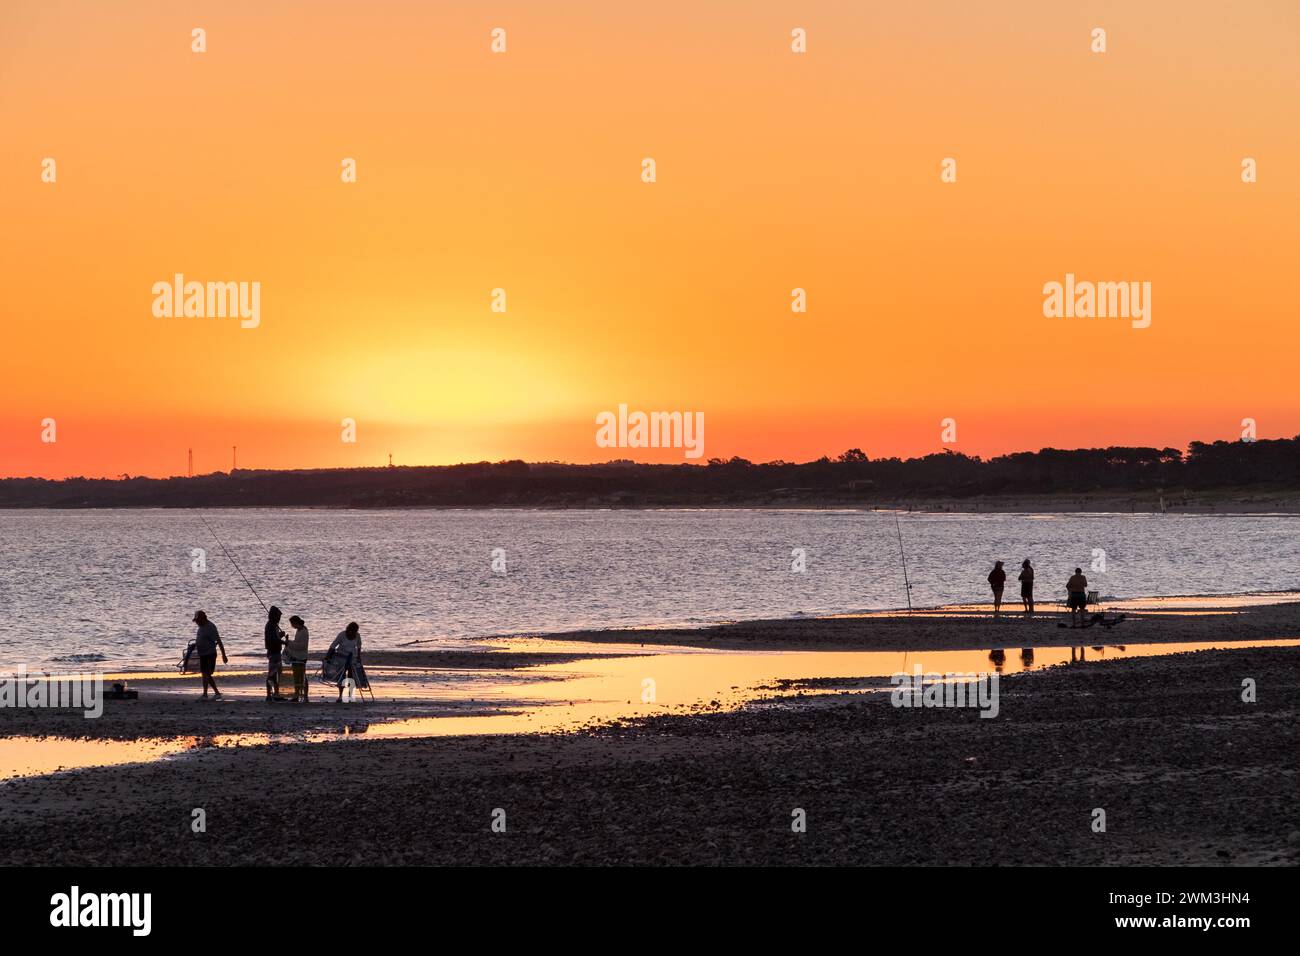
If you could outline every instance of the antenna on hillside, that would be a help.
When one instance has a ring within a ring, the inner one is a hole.
[[[390,469],[394,467],[393,464],[393,457],[391,451],[388,455],[388,466]]]
[[[188,451],[187,477],[193,478],[193,451],[191,447]]]
[[[237,468],[237,446],[232,446],[232,474]]]

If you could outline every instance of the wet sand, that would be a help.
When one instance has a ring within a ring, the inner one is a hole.
[[[202,700],[199,675],[139,672],[104,675],[105,687],[122,680],[140,696],[135,700],[104,700],[102,717],[86,720],[81,710],[0,709],[0,741],[17,735],[119,740],[249,734],[353,733],[358,726],[413,719],[512,713],[535,681],[560,679],[532,671],[536,668],[618,658],[620,653],[496,649],[457,651],[438,650],[376,651],[365,656],[375,695],[340,706],[336,687],[309,679],[307,702],[295,704],[288,700],[266,701],[264,668],[251,666],[247,658],[233,657],[216,671],[216,680],[223,697]],[[464,671],[461,682],[483,687],[483,696],[449,687],[443,692],[428,678],[453,676]],[[293,696],[290,671],[283,671],[281,698]],[[518,686],[519,694],[509,694],[510,686]]]
[[[771,863],[898,864],[1190,863],[1291,864],[1300,862],[1300,807],[1293,798],[1300,765],[1300,648],[1218,649],[1173,656],[1094,661],[1002,677],[1000,716],[982,720],[975,710],[894,708],[887,693],[842,693],[862,677],[797,683],[805,696],[775,704],[634,719],[566,734],[519,734],[195,748],[180,758],[11,780],[0,785],[0,863],[355,864]],[[1220,641],[1297,637],[1297,605],[1151,622],[1149,633],[1190,640],[1188,629],[1218,619]],[[803,643],[828,642],[839,648],[869,639],[913,640],[894,617],[794,623]],[[921,625],[953,646],[987,647],[994,626],[1017,649],[1031,630],[959,613]],[[134,701],[142,728],[174,708],[216,708],[183,700]],[[249,698],[227,707],[278,720],[280,707]],[[1043,628],[1044,637],[1101,643],[1100,629],[1054,634]],[[1258,703],[1241,701],[1242,679],[1257,681]],[[794,809],[807,811],[807,833],[790,831]],[[207,811],[206,833],[191,830],[193,809]],[[744,625],[755,638],[776,639],[772,626]],[[506,832],[490,829],[495,808],[506,811]],[[1091,829],[1096,807],[1106,810],[1106,833]],[[355,838],[341,839],[338,821],[347,819]]]
[[[990,604],[900,612],[877,612],[843,616],[747,621],[702,628],[616,629],[575,632],[563,635],[568,641],[749,650],[896,650],[1049,647],[1107,643],[1132,644],[1212,641],[1229,642],[1300,637],[1300,602],[1248,604],[1239,595],[1217,599],[1152,599],[1103,605],[1109,619],[1123,612],[1125,621],[1112,629],[1099,626],[1070,629],[1068,612],[1040,604],[1033,619],[1023,616],[1019,603],[1005,606],[1001,620],[994,622]],[[1278,600],[1281,595],[1261,595],[1260,601]]]
[[[497,736],[213,749],[180,760],[9,781],[0,804],[0,863],[240,864],[849,863],[855,864],[1300,863],[1300,810],[1293,797],[1300,767],[1300,651],[1244,649],[1082,665],[1004,678],[1001,717],[985,721],[969,710],[906,710],[890,707],[887,694],[848,698],[815,706],[659,718],[573,735]],[[1243,675],[1259,680],[1260,702],[1244,705],[1238,696]],[[789,830],[794,808],[807,811],[808,833]],[[194,807],[207,811],[207,833],[189,829]],[[1094,807],[1107,811],[1107,833],[1091,831]],[[495,807],[506,811],[506,833],[489,829]],[[338,821],[348,820],[354,838],[343,841]]]

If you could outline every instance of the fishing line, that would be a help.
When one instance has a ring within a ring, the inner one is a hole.
[[[227,558],[235,568],[246,585],[264,609],[269,615],[269,610],[256,591],[249,580],[244,574],[235,560],[204,516],[200,514],[200,518],[220,547]]]
[[[905,554],[901,532],[901,526],[898,515],[895,514],[896,528],[900,550],[900,554],[902,561],[902,566],[905,582],[908,610],[912,612],[912,603],[910,598],[910,594],[912,587],[909,582]]]

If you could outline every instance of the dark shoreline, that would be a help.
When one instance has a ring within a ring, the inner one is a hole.
[[[771,708],[643,719],[577,733],[304,744],[210,750],[179,760],[11,781],[0,786],[0,864],[246,864],[857,864],[950,865],[1293,864],[1300,861],[1300,804],[1292,798],[1300,767],[1300,649],[1210,650],[1166,657],[1096,662],[1003,678],[1000,716],[988,721],[972,710],[893,708],[886,694],[829,699],[820,706]],[[194,835],[188,828],[194,806],[207,809],[208,832]],[[1241,701],[1242,678],[1258,681],[1258,704]],[[321,824],[346,816],[352,837],[341,847],[338,828]],[[489,829],[496,807],[508,814],[505,835]],[[790,830],[794,809],[807,813],[807,833]],[[1092,829],[1097,808],[1106,810],[1107,832]]]
[[[193,476],[47,479],[32,477],[0,478],[0,508],[223,507],[473,508],[512,507],[557,509],[734,508],[847,508],[945,512],[1292,513],[1300,512],[1300,488],[1292,478],[1300,466],[1300,438],[1190,443],[1185,450],[1171,447],[1044,448],[981,459],[950,449],[912,458],[871,458],[858,448],[806,462],[753,462],[737,457],[655,464],[622,459],[590,463],[485,461],[443,465],[287,469],[238,469]]]
[[[280,510],[389,512],[412,511],[502,511],[535,512],[593,511],[837,511],[934,515],[1035,515],[1042,514],[1083,516],[1144,515],[1248,517],[1300,517],[1300,491],[1260,497],[1244,491],[1239,498],[1206,496],[1202,503],[1167,503],[1162,512],[1157,501],[1136,493],[1111,497],[1086,495],[1031,496],[1019,495],[952,498],[933,496],[863,502],[862,498],[828,498],[784,500],[698,501],[629,503],[596,500],[525,503],[470,502],[409,504],[272,502],[268,503],[213,502],[203,503],[128,503],[32,504],[11,502],[0,504],[0,511],[43,512]]]
[[[975,709],[893,708],[890,694],[845,691],[879,684],[853,675],[782,684],[780,674],[760,691],[801,690],[798,697],[757,701],[734,711],[704,704],[673,714],[586,725],[572,732],[366,739],[364,722],[488,712],[479,702],[393,699],[342,710],[318,697],[310,708],[266,704],[252,697],[219,705],[196,703],[188,693],[152,693],[135,702],[108,702],[103,719],[87,722],[74,712],[0,710],[0,736],[86,733],[121,740],[208,733],[295,733],[316,728],[360,731],[360,738],[196,748],[178,757],[0,782],[0,865],[670,864],[905,865],[1300,864],[1300,804],[1292,797],[1300,775],[1300,647],[1235,647],[1233,641],[1300,639],[1300,603],[1204,609],[1190,616],[1136,612],[1117,629],[1057,629],[1059,616],[994,623],[982,609],[743,623],[690,631],[586,632],[556,638],[591,646],[591,653],[536,644],[546,661],[599,657],[605,644],[804,650],[1017,647],[1208,641],[1229,645],[1221,649],[1060,665],[1001,677],[998,715],[987,720]],[[495,652],[384,652],[390,665],[435,665]],[[197,835],[188,827],[194,807],[207,811],[207,832]],[[512,648],[500,665],[526,667],[531,655]],[[491,813],[507,813],[507,833],[491,832]],[[806,813],[807,833],[790,830],[794,811]],[[1092,829],[1097,809],[1106,812],[1106,832]],[[354,835],[340,847],[340,814]],[[1246,679],[1256,687],[1256,702],[1242,699]]]

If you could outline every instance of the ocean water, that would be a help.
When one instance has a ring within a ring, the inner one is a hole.
[[[390,648],[419,640],[454,646],[493,635],[562,631],[588,627],[683,624],[903,607],[907,603],[894,515],[885,512],[728,510],[626,511],[434,510],[356,511],[261,509],[245,510],[0,511],[0,668],[147,667],[173,665],[193,633],[192,612],[202,607],[218,625],[230,654],[261,654],[262,609],[205,525],[206,519],[267,604],[304,616],[320,649],[350,620],[359,621],[367,647]],[[1095,589],[1112,598],[1296,590],[1300,555],[1300,516],[911,514],[899,518],[916,607],[988,600],[986,575],[997,557],[1009,570],[1008,599],[1016,601],[1015,575],[1024,556],[1035,562],[1039,602],[1055,599],[1075,565],[1083,567]],[[493,549],[504,557],[505,574],[493,572]],[[805,571],[794,573],[795,549],[803,549]]]

